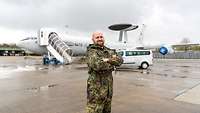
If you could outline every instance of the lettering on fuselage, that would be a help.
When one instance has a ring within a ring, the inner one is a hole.
[[[87,44],[80,43],[76,42],[66,41],[64,42],[69,46],[78,46],[82,47],[85,46],[86,48]]]

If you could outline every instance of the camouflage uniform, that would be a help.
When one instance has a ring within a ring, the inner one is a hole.
[[[111,113],[111,105],[113,90],[113,82],[112,71],[114,70],[114,66],[120,66],[123,61],[121,57],[119,57],[115,51],[108,48],[104,46],[103,48],[99,46],[94,44],[90,44],[87,49],[87,62],[89,69],[88,74],[89,72],[89,77],[87,81],[87,103],[86,112],[89,113]],[[103,61],[103,58],[111,58],[112,56],[113,55],[117,55],[117,60],[113,61],[108,63]]]

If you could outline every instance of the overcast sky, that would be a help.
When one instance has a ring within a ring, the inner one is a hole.
[[[144,44],[176,43],[180,42],[183,38],[189,38],[192,43],[200,42],[200,34],[199,30],[200,22],[200,6],[199,8],[200,1],[196,0],[186,0],[188,1],[180,0],[0,0],[0,43],[7,43],[14,42],[27,36],[37,36],[37,30],[41,27],[56,27],[63,28],[68,25],[68,29],[70,29],[78,31],[89,37],[92,31],[100,30],[105,32],[106,38],[118,40],[118,36],[117,32],[110,31],[107,27],[112,24],[125,23],[140,24],[145,24],[146,26],[144,33]],[[129,32],[129,40],[136,40],[139,35],[140,29]]]

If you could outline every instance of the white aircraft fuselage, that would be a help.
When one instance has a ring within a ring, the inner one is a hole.
[[[88,45],[91,44],[92,44],[92,42],[91,38],[83,37],[67,36],[63,37],[60,37],[70,48],[72,51],[74,56],[80,56],[85,55],[87,48]],[[20,40],[16,45],[21,48],[29,51],[34,53],[44,55],[42,54],[47,54],[48,52],[47,48],[44,46],[40,46],[38,42],[39,39],[36,37],[27,37],[27,38]],[[135,48],[134,45],[126,43],[126,44],[118,42],[113,42],[105,41],[105,46],[106,46],[113,49],[126,49],[127,47],[130,48]]]
[[[105,46],[109,47],[109,48],[118,50],[123,49],[141,49],[141,48],[145,49],[149,49],[152,47],[145,47],[141,42],[140,44],[136,43],[129,43],[128,41],[127,32],[138,28],[138,26],[137,25],[127,24],[115,24],[117,25],[112,25],[108,28],[115,31],[119,31],[119,42],[109,41],[105,39]],[[49,36],[48,31],[50,34],[49,29],[49,28],[41,28],[38,37],[30,37],[23,39],[19,42],[17,44],[18,47],[23,48],[34,53],[41,54],[41,55],[49,53],[48,52],[47,48],[48,42],[46,40],[44,44],[41,44],[41,40],[43,36],[43,32],[45,36],[44,37],[48,37]],[[87,37],[80,37],[67,35],[56,31],[56,33],[58,33],[59,38],[71,49],[74,56],[81,55],[85,55],[87,48],[88,45],[93,43],[92,42],[91,38]],[[160,45],[156,47],[159,48],[159,52],[164,55],[168,53],[172,53],[174,52],[171,46],[165,45]],[[140,35],[139,40],[142,41],[143,37],[141,36]],[[142,33],[139,33],[143,35],[143,31],[140,32]],[[51,28],[50,31],[54,31],[56,29],[51,30]]]

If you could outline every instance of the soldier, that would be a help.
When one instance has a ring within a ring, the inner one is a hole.
[[[89,70],[88,73],[89,73],[89,77],[87,81],[87,101],[86,112],[89,113],[111,113],[111,104],[113,92],[113,82],[112,71],[114,70],[115,66],[119,66],[121,65],[123,61],[121,57],[117,55],[116,51],[108,48],[105,46],[104,45],[104,40],[103,33],[99,32],[94,32],[92,36],[93,44],[90,44],[87,48],[87,62]]]

